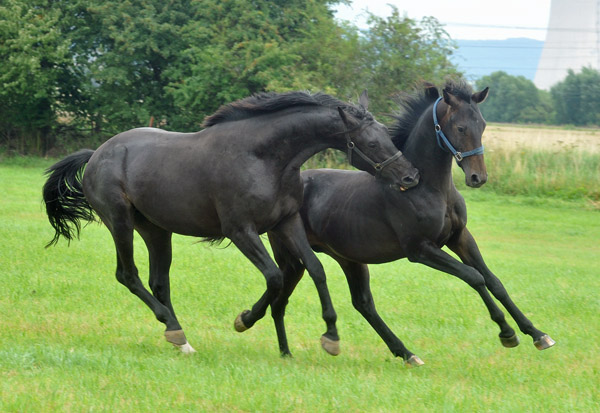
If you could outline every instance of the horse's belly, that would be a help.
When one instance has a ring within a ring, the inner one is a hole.
[[[136,206],[136,210],[146,219],[156,225],[168,231],[184,235],[202,237],[222,236],[221,224],[219,217],[214,208],[210,206],[198,207],[200,206],[183,208],[181,205],[171,204],[167,201],[165,202],[159,202],[149,205],[145,204],[141,207]]]

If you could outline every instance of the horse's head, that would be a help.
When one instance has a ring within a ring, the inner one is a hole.
[[[468,186],[476,188],[482,186],[487,180],[487,173],[483,156],[482,135],[486,125],[479,109],[478,104],[483,102],[487,97],[489,88],[469,95],[459,94],[447,87],[443,91],[443,96],[434,106],[434,121],[438,138],[438,143],[446,150],[450,151],[465,174],[465,179]],[[446,105],[436,105],[442,100]],[[440,119],[439,123],[436,122],[436,117]]]
[[[340,116],[346,128],[347,151],[349,162],[357,168],[366,171],[379,178],[389,181],[394,188],[405,190],[418,184],[419,178],[419,172],[392,143],[387,127],[376,121],[368,111],[368,98],[366,90],[360,95],[359,104],[363,111],[362,120],[347,113],[340,107],[338,108]]]

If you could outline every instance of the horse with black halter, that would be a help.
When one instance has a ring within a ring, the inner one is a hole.
[[[265,277],[267,289],[255,305],[238,316],[234,325],[239,332],[247,329],[264,316],[267,307],[279,293],[283,284],[283,277],[260,240],[259,234],[272,230],[294,257],[305,264],[318,289],[327,330],[322,338],[323,345],[333,348],[337,345],[336,315],[327,288],[324,270],[308,244],[299,214],[303,193],[299,167],[314,154],[327,148],[335,148],[353,154],[351,164],[378,177],[378,181],[404,190],[417,184],[418,172],[392,144],[386,126],[377,122],[367,110],[368,98],[364,92],[357,105],[346,104],[323,93],[289,92],[280,94],[262,93],[224,106],[204,121],[205,129],[195,133],[178,133],[149,128],[133,129],[114,136],[96,150],[83,150],[67,157],[48,169],[49,178],[44,186],[43,195],[49,219],[55,230],[53,245],[62,236],[70,240],[79,234],[81,221],[92,221],[96,214],[110,231],[117,250],[116,278],[151,309],[158,320],[166,325],[165,338],[185,352],[193,352],[176,317],[170,297],[169,271],[172,257],[171,240],[173,232],[215,241],[228,237]],[[133,245],[134,229],[140,234],[148,248],[150,265],[149,278],[150,293],[141,282],[134,262]]]
[[[518,337],[492,298],[490,292],[507,309],[523,333],[531,335],[538,350],[554,346],[554,341],[531,323],[513,302],[500,281],[487,267],[472,236],[466,227],[467,217],[465,201],[453,184],[451,169],[454,158],[464,172],[467,186],[479,187],[487,181],[481,138],[486,124],[477,105],[487,98],[488,89],[475,93],[464,83],[447,83],[441,98],[436,87],[429,85],[422,94],[405,97],[401,104],[405,110],[392,130],[393,142],[420,171],[420,184],[407,192],[396,191],[361,171],[309,170],[303,172],[304,198],[301,215],[313,250],[328,254],[338,262],[346,276],[354,305],[381,337],[395,356],[401,357],[410,365],[424,364],[394,334],[377,313],[370,289],[368,264],[390,262],[406,257],[412,262],[418,262],[460,278],[479,293],[493,319],[501,329],[499,335],[503,346],[513,347],[519,344]],[[284,316],[288,298],[301,278],[305,266],[287,250],[278,234],[268,233],[276,260],[285,275],[282,295],[271,305],[282,355],[290,354],[285,331]],[[444,244],[460,257],[462,263],[441,249]]]

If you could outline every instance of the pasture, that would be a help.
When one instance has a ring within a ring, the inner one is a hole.
[[[540,353],[522,333],[520,346],[510,350],[499,345],[498,331],[477,294],[456,278],[404,261],[371,267],[373,292],[379,312],[401,339],[427,363],[413,370],[394,358],[373,330],[352,307],[345,279],[336,264],[321,254],[338,318],[342,349],[340,357],[330,357],[320,348],[319,339],[325,328],[315,287],[307,276],[290,299],[286,320],[293,359],[280,359],[274,328],[269,314],[248,332],[235,333],[232,320],[264,291],[264,277],[234,248],[209,247],[192,238],[175,236],[171,286],[174,305],[191,344],[199,351],[191,356],[181,354],[163,339],[163,325],[156,321],[147,307],[114,279],[115,252],[107,229],[92,223],[83,230],[81,240],[44,250],[53,233],[41,205],[42,171],[53,162],[44,160],[4,161],[0,164],[0,237],[0,271],[4,280],[0,300],[0,411],[314,411],[321,410],[361,412],[366,411],[592,411],[600,409],[600,295],[600,212],[590,202],[503,195],[490,191],[463,189],[469,211],[469,226],[490,268],[499,276],[517,304],[535,324],[557,341],[556,346]],[[143,280],[148,268],[142,241],[136,238],[136,259]]]

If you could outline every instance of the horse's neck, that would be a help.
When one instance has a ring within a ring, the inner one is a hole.
[[[280,151],[279,156],[288,161],[290,166],[299,168],[306,161],[315,154],[329,148],[343,150],[345,146],[345,138],[342,120],[327,114],[319,113],[302,112],[303,117],[297,114],[291,118],[284,128],[282,128],[272,141],[273,147],[273,151]]]
[[[406,142],[403,153],[420,172],[420,183],[443,189],[448,189],[452,184],[452,155],[441,149],[438,145],[432,117],[432,108],[429,108],[418,122]]]

